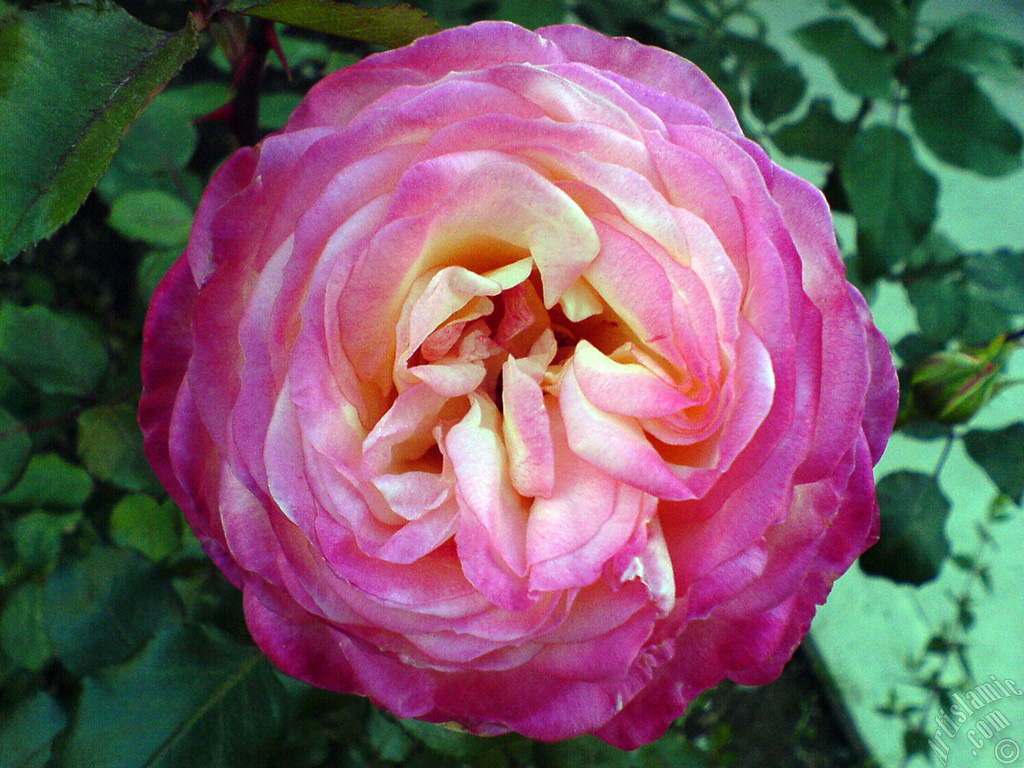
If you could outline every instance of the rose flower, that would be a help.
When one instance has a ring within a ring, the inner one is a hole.
[[[776,165],[743,134],[725,98],[693,64],[667,52],[569,25],[531,32],[507,23],[482,23],[440,33],[333,73],[313,88],[282,131],[236,153],[215,175],[201,201],[188,247],[154,295],[145,331],[141,417],[148,457],[210,556],[244,595],[245,614],[254,640],[283,671],[317,686],[364,695],[401,717],[456,723],[479,735],[516,732],[547,741],[589,733],[626,749],[657,739],[697,694],[727,678],[749,685],[771,681],[790,657],[837,577],[877,538],[878,516],[872,473],[890,432],[898,393],[890,354],[860,295],[847,283],[826,202],[814,187]]]

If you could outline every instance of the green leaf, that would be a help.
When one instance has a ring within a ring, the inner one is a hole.
[[[762,38],[755,38],[725,30],[721,35],[721,46],[718,51],[726,51],[730,57],[735,57],[737,61],[736,68],[745,70],[749,70],[766,65],[785,66],[786,62],[778,51],[770,45]],[[695,34],[702,34],[696,28],[690,27],[679,30],[685,35],[691,37]],[[705,0],[696,0],[701,4]]]
[[[802,98],[806,88],[806,83],[799,69],[795,66],[773,62],[759,65],[752,70],[750,77],[750,107],[755,116],[764,124],[768,124],[787,114],[796,108]]]
[[[964,444],[970,458],[982,468],[1000,491],[1020,505],[1024,497],[1024,422],[1017,422],[1000,429],[974,429],[964,435]]]
[[[900,363],[908,369],[913,369],[919,366],[927,357],[943,349],[943,345],[939,345],[926,339],[921,334],[909,334],[896,343],[893,348],[899,358]],[[949,430],[944,430],[943,435]]]
[[[228,85],[222,82],[211,80],[199,80],[186,84],[174,84],[159,95],[152,105],[161,104],[166,105],[179,115],[184,117],[191,123],[224,105],[229,100],[230,94]]]
[[[1024,252],[1002,249],[989,253],[977,253],[968,255],[964,262],[965,275],[972,288],[994,305],[999,307],[1009,313],[1021,313],[1024,309]]]
[[[83,560],[62,563],[50,576],[45,587],[45,610],[47,629],[55,653],[72,673],[81,676],[106,666],[124,661],[137,652],[161,625],[178,620],[180,608],[170,583],[151,562],[131,550],[97,547]]]
[[[931,341],[943,343],[951,339],[956,339],[970,346],[982,346],[996,335],[1010,330],[1012,313],[991,300],[983,288],[964,279],[963,274],[948,274],[934,277],[927,275],[906,285],[907,297],[918,315],[918,323],[924,336]]]
[[[143,258],[137,270],[137,287],[138,293],[144,304],[148,305],[157,286],[173,264],[182,254],[180,249],[149,251]]]
[[[949,243],[930,236],[915,252],[908,265],[915,273],[911,276],[903,275],[908,297],[916,312],[919,326],[927,339],[940,345],[955,338],[970,346],[985,346],[997,335],[1011,330],[1013,316],[1020,313],[1024,307],[1024,266],[1019,255],[1010,251],[963,256]]]
[[[113,4],[104,4],[102,10],[54,3],[39,5],[30,10],[0,10],[0,133],[0,190],[0,256],[10,259],[70,219],[107,167],[125,131],[153,97],[194,53],[199,35],[191,22],[179,32],[169,33],[147,27]]]
[[[931,750],[929,736],[925,730],[917,727],[913,727],[904,731],[903,736],[903,743],[905,754],[908,759],[914,755],[919,754],[930,758]]]
[[[6,303],[0,306],[0,362],[5,363],[17,375],[24,378],[46,394],[64,394],[78,396],[91,394],[107,370],[108,356],[102,343],[82,319],[75,316],[58,315],[42,305],[23,307]]]
[[[152,497],[146,494],[133,494],[123,497],[113,508],[110,521],[110,535],[113,541],[120,546],[136,549],[152,560],[159,561],[178,549],[181,544],[181,527],[179,514],[173,503],[160,504]]]
[[[29,581],[22,584],[9,598],[0,617],[0,645],[5,653],[16,663],[32,671],[39,671],[48,663],[52,656],[52,649],[46,632],[43,611],[43,590],[42,585]]]
[[[878,501],[881,512],[881,539],[860,558],[861,567],[867,573],[885,577],[893,581],[918,585],[935,578],[943,561],[949,554],[949,542],[945,534],[945,524],[951,505],[933,477],[912,471],[897,471],[882,478],[877,487]]]
[[[0,492],[6,490],[10,484],[18,478],[27,463],[31,449],[31,440],[27,432],[18,421],[4,409],[0,407]]]
[[[330,0],[231,0],[227,6],[227,11],[254,16],[343,37],[390,47],[399,47],[409,44],[417,38],[438,31],[438,26],[421,11],[404,4],[377,8],[365,8]]]
[[[195,4],[189,0],[118,0],[118,4],[136,18],[148,25],[166,30],[173,30],[180,29],[187,21],[188,13]],[[96,0],[90,0],[96,4],[101,4]]]
[[[302,100],[302,94],[287,91],[266,94],[261,98],[260,107],[259,122],[261,129],[276,131],[283,127]]]
[[[858,129],[851,123],[841,121],[835,117],[830,99],[819,98],[811,101],[806,115],[799,121],[782,126],[772,134],[772,140],[781,151],[788,155],[795,155],[831,164],[840,161]]]
[[[63,709],[50,695],[43,691],[38,691],[33,697],[22,702],[0,725],[0,753],[4,758],[4,765],[8,768],[42,768],[49,762],[53,740],[65,726],[68,718]]]
[[[536,761],[541,768],[560,768],[564,766],[593,766],[597,768],[632,768],[630,753],[618,749],[592,736],[585,736],[558,742],[536,744]]]
[[[113,163],[128,174],[145,175],[172,172],[184,168],[190,160],[197,145],[198,135],[187,107],[180,98],[167,98],[168,91],[158,96],[126,133],[113,159]]]
[[[961,258],[961,254],[956,244],[943,234],[933,231],[926,236],[911,254],[907,262],[907,269],[944,272],[954,267]]]
[[[284,692],[268,661],[253,647],[240,645],[212,631],[185,626],[163,630],[130,662],[103,670],[84,681],[78,711],[63,757],[66,768],[168,768],[193,765],[208,768],[257,768],[267,764],[281,733],[287,701]]]
[[[940,65],[959,69],[976,76],[990,75],[999,78],[1013,78],[1024,69],[1024,43],[1003,35],[993,23],[977,17],[968,16],[959,19],[933,39],[914,60],[915,67],[930,67]]]
[[[940,344],[958,336],[967,320],[967,297],[965,293],[963,282],[954,275],[941,275],[934,277],[927,275],[909,282],[906,286],[908,298],[916,313],[919,327],[925,339]]]
[[[958,335],[961,342],[972,347],[982,346],[998,335],[1010,331],[1014,313],[1005,309],[991,299],[990,295],[976,285],[965,280],[966,310],[966,319]]]
[[[865,98],[888,98],[892,93],[895,58],[890,54],[868,43],[850,21],[838,19],[825,19],[803,26],[795,32],[797,39],[805,48],[825,59],[842,86],[851,92]]]
[[[198,134],[193,121],[223,105],[229,98],[226,84],[201,81],[188,86],[169,88],[158,95],[150,106],[130,128],[106,172],[95,189],[107,204],[112,205],[124,192],[157,189],[184,200],[195,201],[200,199],[205,185],[198,175],[186,167],[195,150]]]
[[[292,70],[301,70],[306,64],[311,64],[315,67],[321,67],[330,59],[331,50],[323,38],[309,39],[291,34],[284,33],[279,35],[279,42],[289,66]],[[274,56],[268,59],[268,66],[284,71],[284,65],[278,57]]]
[[[1001,176],[1021,168],[1021,152],[1024,140],[1016,127],[1005,118],[979,88],[971,75],[957,69],[942,67],[912,67],[908,78],[910,115],[917,134],[929,149],[945,162],[988,176]]]
[[[912,24],[910,16],[905,5],[899,0],[846,0],[850,5],[871,20],[880,30],[906,47],[910,40]]]
[[[163,172],[146,175],[127,171],[115,159],[94,190],[109,207],[122,195],[128,192],[136,192],[146,190],[159,190],[181,200],[198,201],[201,197],[205,187],[204,182],[196,172],[186,169],[170,172]],[[180,244],[174,248],[181,252]]]
[[[157,189],[143,190],[130,190],[123,193],[114,201],[109,218],[110,225],[128,239],[141,240],[152,246],[167,248],[182,246],[187,242],[192,223],[193,211],[186,203],[176,196]]]
[[[52,514],[40,511],[34,511],[17,518],[11,527],[16,552],[21,562],[31,569],[40,570],[48,568],[55,563],[60,553],[63,537],[74,532],[81,520],[82,514],[80,510],[64,514]]]
[[[285,742],[276,748],[274,765],[290,768],[323,768],[329,764],[332,745],[342,740],[326,721],[318,720],[294,719],[288,724]]]
[[[0,497],[0,503],[17,507],[33,507],[73,509],[82,505],[91,494],[93,489],[93,481],[83,469],[67,462],[55,454],[37,454],[32,456],[21,478],[7,493]]]
[[[78,454],[88,471],[99,480],[111,483],[127,491],[155,490],[160,487],[143,451],[143,438],[137,422],[135,409],[131,403],[121,403],[111,406],[99,406],[85,410],[78,416]]]
[[[550,25],[558,24],[564,21],[566,11],[563,0],[498,0],[498,8],[489,18],[508,20],[529,29],[536,29]]]
[[[403,719],[398,722],[407,732],[436,752],[449,757],[464,760],[479,750],[479,738],[469,734],[451,730],[442,726],[421,721]]]
[[[630,753],[630,765],[639,768],[647,768],[655,766],[664,766],[664,768],[711,768],[712,764],[708,754],[699,749],[680,732],[671,731],[656,741],[642,747],[634,752]]]
[[[370,746],[382,760],[395,763],[403,762],[415,748],[415,742],[402,728],[399,724],[390,719],[375,708],[370,711],[366,726],[366,737]]]
[[[865,278],[877,277],[908,258],[913,250],[929,231],[936,216],[938,184],[932,175],[920,167],[914,155],[909,138],[900,131],[884,125],[877,125],[857,133],[840,165],[843,187],[858,225],[858,233],[867,249],[862,255],[861,268]]]

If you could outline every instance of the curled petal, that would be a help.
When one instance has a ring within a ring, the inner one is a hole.
[[[583,394],[597,408],[605,412],[641,418],[658,418],[672,415],[693,404],[693,400],[685,395],[674,382],[667,381],[639,363],[619,363],[606,356],[584,339],[576,347],[573,363],[573,370]]]
[[[587,399],[580,387],[574,365],[568,366],[559,391],[561,416],[564,422],[569,445],[574,453],[610,476],[660,498],[667,499],[683,499],[693,497],[685,481],[674,473],[650,442],[635,419],[607,413],[599,409]]]
[[[527,514],[524,503],[512,487],[504,447],[499,434],[499,415],[493,403],[479,396],[472,396],[470,409],[460,422],[450,429],[445,439],[446,451],[451,460],[457,484],[456,492],[462,515],[456,539],[467,578],[498,605],[508,610],[521,610],[528,606],[525,577],[527,564],[525,547]]]
[[[522,370],[520,362],[509,356],[503,367],[503,437],[509,460],[509,469],[512,484],[520,495],[528,497],[535,496],[548,497],[552,494],[555,476],[555,458],[550,419],[542,390],[537,382]]]

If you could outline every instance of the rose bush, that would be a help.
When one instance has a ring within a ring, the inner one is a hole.
[[[517,732],[546,741],[590,733],[627,749],[657,738],[697,694],[725,678],[756,685],[777,677],[835,580],[878,535],[872,468],[884,448],[894,418],[897,386],[888,347],[844,273],[824,197],[745,139],[723,95],[690,63],[664,51],[568,25],[531,32],[507,23],[483,23],[423,38],[410,47],[376,55],[324,79],[309,94],[283,131],[233,156],[215,175],[200,205],[190,242],[153,297],[146,328],[140,417],[150,461],[212,558],[243,592],[246,616],[255,641],[284,671],[322,687],[363,694],[402,717],[457,723],[478,734]]]

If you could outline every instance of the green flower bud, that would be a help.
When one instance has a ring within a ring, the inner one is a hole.
[[[914,408],[920,413],[945,424],[961,424],[972,418],[1000,388],[999,378],[1007,358],[1014,345],[1002,333],[985,348],[938,352],[925,359],[914,372],[911,381]]]

